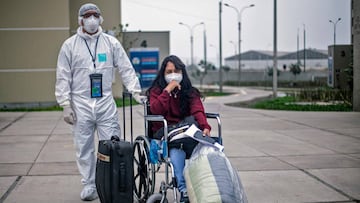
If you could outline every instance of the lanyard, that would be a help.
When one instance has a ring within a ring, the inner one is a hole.
[[[94,67],[95,69],[96,67],[96,63],[95,65],[96,58],[97,48],[99,36],[98,36],[96,41],[94,55],[92,55],[92,53],[88,44],[86,40],[86,39],[83,38],[87,47],[88,50],[91,56]]]

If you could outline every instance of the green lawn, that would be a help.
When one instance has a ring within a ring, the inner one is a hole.
[[[292,96],[287,96],[285,97],[279,97],[274,99],[271,97],[263,98],[259,98],[249,101],[227,104],[231,106],[252,108],[259,109],[280,110],[303,111],[352,111],[352,106],[347,103],[332,103],[334,104],[329,103],[321,105],[315,102],[301,103],[296,103],[302,101],[298,97]],[[3,108],[5,109],[0,109],[0,111],[10,111],[14,112],[23,111],[62,111],[62,108],[58,106],[51,107],[47,107],[25,108],[9,109]],[[215,91],[203,91],[202,94],[204,97],[217,96],[224,96],[232,94],[230,93],[222,93]],[[115,98],[115,100],[117,107],[122,107],[123,103],[122,98]],[[125,106],[130,105],[130,99],[125,97]],[[132,101],[133,105],[139,104],[133,99]]]
[[[273,98],[269,97],[265,98],[258,98],[251,101],[236,103],[229,104],[227,105],[233,106],[253,108],[258,109],[279,110],[302,111],[352,111],[352,106],[344,103],[330,103],[319,105],[319,104],[315,102],[309,103],[302,103],[298,101],[295,97],[287,96],[285,97]]]

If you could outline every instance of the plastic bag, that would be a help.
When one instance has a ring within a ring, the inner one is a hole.
[[[245,192],[237,172],[232,166],[230,162],[223,152],[219,151],[215,148],[207,145],[199,144],[195,148],[189,161],[184,170],[184,177],[185,177],[188,195],[191,203],[205,203],[210,202],[235,203],[247,203]]]

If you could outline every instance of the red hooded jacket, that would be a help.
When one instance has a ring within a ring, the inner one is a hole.
[[[150,110],[153,115],[163,115],[166,120],[167,120],[168,124],[175,124],[182,120],[187,116],[193,115],[195,119],[198,123],[201,130],[207,129],[211,130],[211,126],[208,124],[205,113],[203,104],[199,96],[194,96],[189,104],[189,112],[185,115],[181,115],[180,108],[180,96],[178,93],[175,97],[174,90],[172,93],[168,93],[166,90],[162,90],[157,87],[155,87],[150,90]],[[163,125],[159,122],[155,122],[152,127],[153,133],[160,129]]]

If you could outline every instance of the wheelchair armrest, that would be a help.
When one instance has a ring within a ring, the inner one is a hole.
[[[145,125],[147,129],[149,127],[146,122],[163,122],[164,126],[163,128],[164,132],[164,140],[168,141],[168,125],[166,119],[161,115],[146,115],[144,116],[145,120]],[[163,158],[167,158],[168,156],[168,149],[166,146],[165,152],[166,156]],[[149,136],[147,135],[146,135],[147,137]]]
[[[167,140],[168,136],[168,125],[166,119],[161,115],[146,115],[145,117],[144,115],[145,121],[145,125],[148,121],[151,122],[163,122],[164,126],[164,139]]]
[[[165,120],[163,116],[161,115],[146,115],[145,118],[147,121],[154,121],[163,122],[161,121]]]
[[[147,116],[143,116],[145,117],[145,121],[156,122],[163,122],[164,126],[164,132],[165,140],[167,140],[168,128],[167,122],[165,118],[161,115],[145,115]]]

